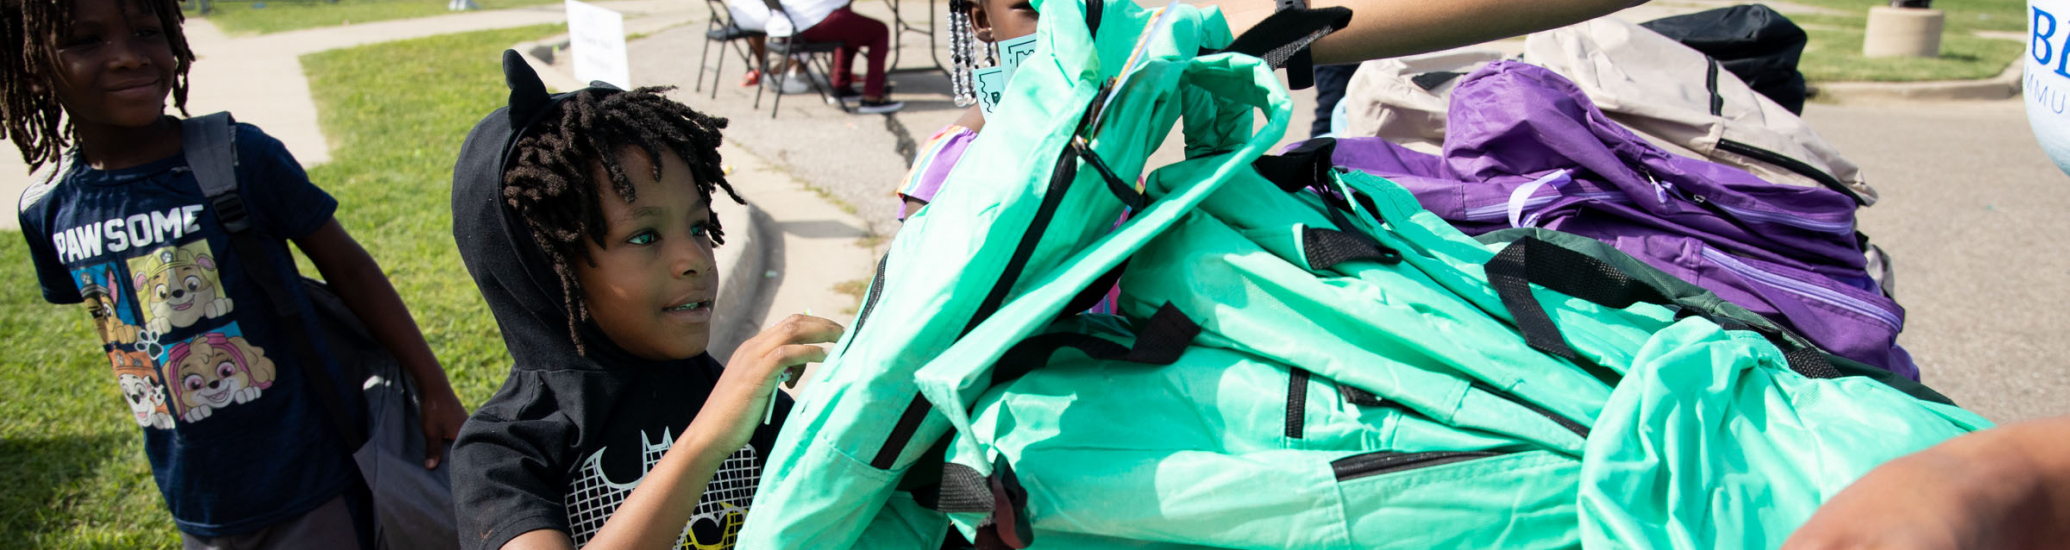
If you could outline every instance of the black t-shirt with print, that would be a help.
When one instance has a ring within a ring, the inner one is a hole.
[[[524,532],[548,528],[567,533],[578,546],[586,543],[682,434],[705,403],[723,368],[706,354],[686,363],[611,369],[514,370],[503,388],[477,411],[455,451],[454,487],[464,548],[495,549]],[[765,458],[792,403],[788,396],[780,396],[774,419],[722,465],[707,487],[678,547],[731,548],[752,501]]]

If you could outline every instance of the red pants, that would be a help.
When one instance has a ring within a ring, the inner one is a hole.
[[[797,34],[803,39],[815,42],[838,42],[844,45],[835,53],[833,71],[829,77],[836,88],[852,85],[851,72],[854,58],[860,48],[868,48],[867,67],[863,92],[865,97],[877,98],[884,96],[885,66],[890,31],[885,23],[854,13],[847,5],[833,11],[820,22]]]

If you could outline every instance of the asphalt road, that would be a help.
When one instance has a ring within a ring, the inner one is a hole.
[[[2070,336],[2064,310],[2070,303],[2070,256],[2063,255],[2060,239],[2070,228],[2070,179],[2045,157],[2034,140],[2019,99],[1991,102],[1890,103],[1879,105],[1808,105],[1805,119],[1845,155],[1860,164],[1883,199],[1858,215],[1861,229],[1895,258],[1898,302],[1907,308],[1907,325],[1899,340],[1921,365],[1924,381],[1969,408],[1999,422],[2070,413]]]

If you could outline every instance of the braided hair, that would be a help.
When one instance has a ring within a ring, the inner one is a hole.
[[[10,52],[0,64],[0,138],[15,143],[31,170],[40,169],[43,164],[57,161],[75,139],[73,126],[53,92],[60,41],[72,25],[72,2],[57,0],[0,0],[0,45],[7,45]],[[184,116],[189,87],[188,74],[195,57],[190,49],[182,27],[185,18],[176,0],[122,0],[132,6],[140,7],[157,16],[177,62],[172,94],[175,106]]]
[[[661,95],[674,87],[645,87],[627,91],[589,88],[558,104],[558,117],[550,114],[514,144],[514,161],[504,172],[503,198],[527,224],[536,243],[545,251],[561,283],[571,336],[580,354],[584,348],[578,327],[590,318],[571,259],[593,263],[584,239],[603,247],[608,228],[601,205],[606,184],[627,202],[635,201],[635,188],[617,154],[633,147],[653,158],[651,178],[662,178],[664,152],[684,159],[707,208],[716,189],[723,189],[733,201],[745,203],[727,181],[718,151],[727,119],[706,115]],[[725,242],[719,219],[712,217],[707,232],[715,246]],[[597,167],[602,167],[608,181],[594,181]]]
[[[958,106],[967,106],[977,101],[973,81],[973,73],[979,66],[978,59],[981,55],[986,62],[983,66],[991,66],[997,63],[993,45],[977,39],[970,15],[973,3],[980,0],[950,0],[949,16],[952,63],[955,67],[950,75],[953,95]]]

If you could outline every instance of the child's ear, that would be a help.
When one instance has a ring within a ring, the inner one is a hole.
[[[983,7],[983,0],[970,0],[968,4],[970,24],[976,39],[986,43],[995,42],[992,26]]]

